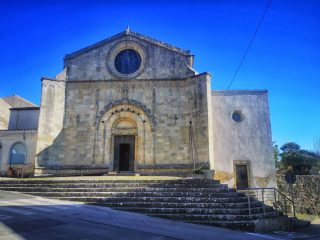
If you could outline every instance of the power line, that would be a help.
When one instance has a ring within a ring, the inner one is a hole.
[[[240,63],[237,68],[234,74],[232,79],[229,84],[226,91],[221,99],[222,102],[222,98],[226,96],[227,92],[229,91],[231,86],[236,78],[241,67],[244,62],[247,55],[251,47],[259,29],[263,21],[271,3],[271,0],[269,0],[261,17],[259,22],[251,39],[243,56]]]

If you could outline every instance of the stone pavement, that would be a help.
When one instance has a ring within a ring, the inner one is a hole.
[[[312,239],[313,240],[320,240],[320,219],[318,219],[310,224],[310,226],[303,228],[296,229],[292,231],[274,231],[273,233],[269,233],[269,236],[276,237],[282,239],[302,240]]]
[[[313,221],[309,227],[298,229],[298,231],[297,232],[301,234],[313,235],[317,235],[319,240],[320,238],[320,219],[316,219],[318,220]]]

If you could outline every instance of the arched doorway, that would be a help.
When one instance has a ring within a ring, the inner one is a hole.
[[[134,171],[135,153],[135,136],[129,135],[115,135],[114,138],[114,161],[113,167],[114,167],[113,171]]]
[[[95,145],[95,157],[97,161],[107,166],[114,171],[135,171],[142,165],[149,164],[154,164],[154,129],[155,123],[150,111],[141,104],[134,104],[127,100],[124,102],[118,102],[113,104],[109,104],[105,111],[101,113],[102,117],[100,119],[97,130],[97,139]]]

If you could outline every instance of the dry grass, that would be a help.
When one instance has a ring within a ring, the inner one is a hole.
[[[320,220],[320,215],[315,215],[303,214],[299,214],[298,212],[297,217],[299,219],[304,220],[312,222],[318,220]]]

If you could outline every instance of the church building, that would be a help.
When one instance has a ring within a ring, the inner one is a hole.
[[[30,114],[36,114],[38,121],[32,130],[11,128],[0,130],[0,159],[1,173],[5,174],[9,166],[19,168],[26,163],[32,164],[31,172],[38,176],[54,175],[59,176],[97,174],[133,173],[147,175],[191,176],[194,169],[201,167],[214,170],[214,178],[233,187],[276,187],[268,97],[267,90],[239,90],[219,91],[211,90],[215,85],[210,74],[206,72],[200,73],[193,69],[194,55],[187,51],[128,30],[65,56],[63,71],[54,78],[43,77],[41,81],[42,85],[42,92],[40,108],[24,109]],[[25,158],[17,163],[12,162],[14,147],[18,142],[24,150]],[[9,131],[23,131],[31,136],[16,134],[9,142],[7,135]],[[17,112],[23,111],[8,107],[14,123]]]

